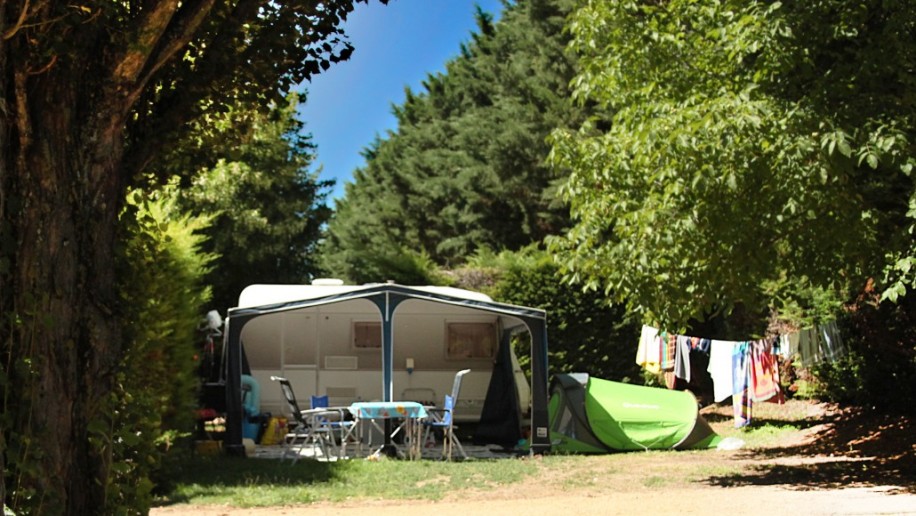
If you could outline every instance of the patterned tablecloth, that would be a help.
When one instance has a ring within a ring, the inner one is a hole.
[[[399,432],[403,431],[407,448],[407,457],[412,460],[419,459],[421,455],[420,440],[421,420],[427,418],[427,412],[424,406],[418,402],[357,402],[350,405],[349,410],[353,415],[359,427],[368,422],[382,431],[376,420],[397,420],[401,421],[386,440],[390,442]],[[370,449],[372,445],[370,436]]]
[[[349,410],[356,418],[363,419],[422,419],[427,417],[427,412],[422,404],[415,402],[356,402],[350,405]]]

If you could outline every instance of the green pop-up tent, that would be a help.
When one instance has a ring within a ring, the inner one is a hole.
[[[704,448],[715,447],[721,439],[699,413],[696,399],[691,393],[608,381],[581,374],[559,374],[553,379],[549,404],[550,439],[554,451],[572,453],[606,453],[615,451]]]

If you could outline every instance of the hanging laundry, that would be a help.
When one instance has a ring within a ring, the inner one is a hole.
[[[734,347],[732,356],[733,370],[733,394],[732,398],[734,417],[734,424],[735,428],[741,428],[750,424],[752,417],[753,403],[749,388],[750,363],[749,343],[743,342]]]
[[[820,339],[819,334],[816,328],[808,328],[799,331],[799,357],[802,367],[808,368],[820,362],[823,358],[819,341]]]
[[[714,401],[721,402],[733,395],[733,361],[732,357],[735,347],[741,343],[732,341],[711,340],[710,345],[710,355],[709,364],[707,370],[712,378],[714,391]]]
[[[789,334],[782,334],[775,339],[773,349],[773,353],[780,356],[784,359],[788,359],[791,357],[790,350],[790,343]]]
[[[691,338],[686,336],[676,336],[676,343],[674,367],[674,372],[676,377],[685,380],[689,383],[691,379],[690,352],[691,344]]]
[[[699,338],[695,349],[707,354],[710,352],[710,346],[711,340],[704,338]]]
[[[647,325],[643,325],[637,350],[636,363],[641,367],[654,374],[658,374],[662,371],[660,365],[661,359],[661,349],[659,339],[659,330]]]
[[[675,366],[676,345],[677,341],[677,335],[661,332],[660,336],[662,343],[662,354],[660,362],[661,370],[666,371],[673,370]]]
[[[663,374],[665,385],[668,390],[674,390],[677,385],[677,378],[673,370],[666,370]]]
[[[792,358],[800,356],[800,345],[799,347],[800,333],[798,332],[793,332],[787,335],[788,345],[788,358]]]
[[[820,337],[819,342],[821,346],[821,353],[827,359],[833,361],[844,355],[846,350],[841,336],[835,320],[828,323],[820,325],[817,328]]]
[[[752,341],[722,341],[670,334],[648,326],[643,326],[637,351],[637,364],[656,374],[664,374],[663,378],[669,389],[674,388],[680,379],[690,383],[693,377],[705,376],[690,373],[694,364],[689,353],[701,351],[704,365],[708,351],[708,364],[706,368],[713,383],[714,401],[721,402],[732,396],[736,429],[751,423],[753,402],[767,401],[782,403],[783,397],[779,377],[779,357],[798,358],[805,368],[824,360],[834,360],[844,354],[846,350],[835,321],[774,338]]]
[[[771,352],[774,339],[763,339],[749,343],[749,389],[751,400],[759,402],[769,400],[780,395],[780,390],[776,357]]]

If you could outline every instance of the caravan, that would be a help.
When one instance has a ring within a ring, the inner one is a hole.
[[[455,372],[466,368],[472,371],[465,376],[455,413],[456,422],[477,424],[475,440],[513,444],[530,426],[539,427],[546,441],[546,315],[540,310],[496,303],[483,294],[456,288],[432,286],[410,287],[391,284],[346,285],[336,280],[319,280],[310,285],[251,285],[240,294],[239,306],[229,311],[226,334],[228,445],[233,446],[236,411],[233,392],[241,375],[249,375],[261,384],[260,411],[282,413],[284,400],[279,389],[269,388],[271,375],[288,378],[298,394],[328,396],[332,405],[345,406],[357,401],[409,400],[439,405],[450,390]],[[511,344],[515,338],[530,339],[532,352],[532,383],[523,374]]]

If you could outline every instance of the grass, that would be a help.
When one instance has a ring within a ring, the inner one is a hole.
[[[481,492],[503,489],[529,489],[533,481],[542,490],[565,490],[583,488],[627,490],[639,486],[651,488],[685,486],[715,478],[732,477],[743,474],[740,465],[716,459],[722,454],[716,450],[690,451],[651,451],[592,456],[556,455],[536,459],[512,458],[456,462],[387,460],[378,462],[356,460],[327,463],[305,460],[292,464],[275,460],[191,455],[171,480],[174,488],[156,504],[223,505],[243,508],[300,505],[324,502],[356,502],[374,500],[440,500],[448,497],[479,496]],[[790,441],[814,423],[804,403],[764,404],[756,405],[754,423],[748,428],[734,429],[729,406],[720,407],[705,417],[722,437],[736,437],[745,441],[744,450],[762,449]]]
[[[334,502],[379,499],[440,499],[452,492],[471,489],[486,489],[515,483],[539,472],[539,461],[520,459],[483,460],[450,463],[433,461],[389,461],[373,462],[358,460],[327,463],[301,459],[295,464],[266,459],[248,459],[223,456],[209,457],[194,457],[193,463],[185,464],[175,481],[175,488],[169,495],[158,500],[158,506],[176,503],[197,504],[223,504],[238,507],[257,507],[312,503],[324,501]]]

